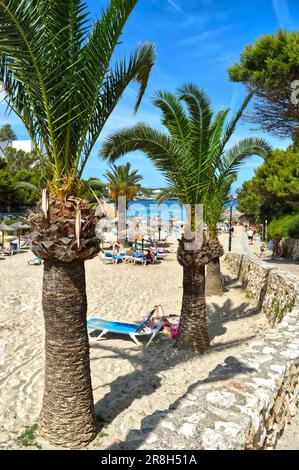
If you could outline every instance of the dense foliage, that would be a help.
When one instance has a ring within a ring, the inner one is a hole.
[[[0,160],[0,208],[3,210],[11,210],[25,206],[32,205],[40,198],[43,180],[43,176],[38,155],[34,153],[28,153],[21,150],[17,150],[11,147],[7,147],[4,152],[4,156]]]
[[[79,195],[81,188],[80,180],[91,151],[107,120],[131,82],[137,83],[139,89],[135,106],[137,111],[146,88],[150,72],[155,60],[155,45],[146,42],[138,45],[129,56],[113,55],[120,44],[120,35],[132,11],[137,4],[137,0],[112,0],[102,8],[100,17],[93,23],[83,0],[42,0],[38,1],[18,0],[0,1],[0,79],[3,83],[7,103],[21,119],[40,157],[48,167],[49,180],[48,187],[52,194],[62,198],[68,195]]]
[[[259,125],[264,130],[278,136],[292,136],[298,126],[299,118],[299,82],[295,83],[299,78],[299,32],[292,32],[278,31],[277,34],[263,36],[252,45],[247,45],[241,54],[240,61],[229,68],[230,81],[245,83],[248,89],[253,90],[256,94],[255,112],[248,116],[249,121]],[[298,101],[297,105],[294,100]]]
[[[299,148],[295,146],[291,146],[286,150],[275,150],[255,172],[255,176],[249,181],[244,182],[242,187],[238,192],[238,209],[250,218],[255,219],[262,222],[266,219],[270,221],[283,215],[293,213],[299,206]]]
[[[4,142],[6,141],[10,142],[17,139],[17,137],[13,130],[12,131],[11,125],[7,123],[8,124],[4,124],[0,130],[0,142]]]
[[[286,237],[299,238],[299,212],[291,214],[288,214],[281,217],[272,221],[271,222],[268,227],[268,239],[272,239],[276,233],[280,234],[282,237]]]

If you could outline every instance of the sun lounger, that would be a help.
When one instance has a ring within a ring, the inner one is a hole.
[[[163,249],[157,249],[155,252],[155,256],[157,260],[162,260],[166,258],[167,254]]]
[[[11,249],[5,249],[3,250],[3,254],[6,256],[14,255],[18,253],[19,253],[19,248],[17,243],[11,243]]]
[[[101,260],[106,264],[107,263],[111,263],[116,264],[117,262],[117,261],[112,253],[108,252],[101,252],[100,255]]]
[[[127,335],[139,346],[143,344],[138,341],[138,337],[148,335],[149,339],[145,346],[146,348],[150,344],[162,328],[164,324],[163,318],[161,318],[159,324],[151,329],[150,328],[147,332],[147,328],[153,315],[154,315],[158,307],[156,306],[149,314],[144,321],[138,324],[131,324],[127,323],[104,320],[99,318],[93,317],[87,320],[87,326],[91,331],[100,330],[101,332],[97,339],[98,340],[108,333],[113,333]]]
[[[145,256],[142,252],[136,251],[133,256],[133,261],[136,265],[136,263],[145,265],[146,264],[146,260]]]
[[[36,258],[31,259],[27,261],[27,264],[31,266],[34,265],[39,265],[43,264],[43,262],[44,260],[40,258],[36,257]]]

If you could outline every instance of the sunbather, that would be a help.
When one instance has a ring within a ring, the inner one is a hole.
[[[153,316],[156,312],[161,310],[156,306],[142,322],[137,324],[131,324],[127,323],[110,321],[95,317],[87,319],[87,325],[90,330],[100,330],[101,334],[97,337],[97,341],[98,340],[108,333],[116,333],[125,335],[129,335],[129,337],[138,345],[142,345],[137,338],[141,336],[147,335],[151,336],[146,344],[147,347],[159,332],[164,324],[164,319],[161,317],[159,323],[152,328],[149,328],[150,332],[146,330],[150,323]]]

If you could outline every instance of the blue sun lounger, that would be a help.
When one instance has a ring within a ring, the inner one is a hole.
[[[34,265],[39,265],[43,264],[43,262],[44,260],[38,257],[30,259],[27,262],[27,264],[31,266]]]
[[[136,338],[139,336],[150,335],[149,341],[145,344],[146,348],[150,344],[161,329],[164,324],[163,318],[161,318],[159,324],[151,330],[147,332],[146,328],[157,309],[156,306],[149,314],[145,320],[138,324],[134,324],[104,320],[99,318],[93,317],[87,320],[87,327],[93,331],[100,330],[101,334],[97,337],[97,341],[103,336],[108,333],[114,333],[128,335],[139,346],[143,344]]]

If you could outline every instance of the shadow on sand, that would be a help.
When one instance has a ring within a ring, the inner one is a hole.
[[[130,430],[125,440],[116,443],[109,446],[108,450],[137,449],[142,445],[147,438],[148,434],[153,432],[156,427],[158,426],[162,419],[165,420],[169,414],[171,414],[180,404],[181,400],[185,398],[187,394],[194,393],[196,389],[199,389],[201,385],[205,385],[210,383],[229,380],[240,374],[251,373],[255,372],[255,369],[249,367],[233,356],[229,356],[225,359],[224,364],[217,365],[208,375],[207,378],[198,381],[190,385],[185,393],[176,400],[166,409],[162,410],[158,410],[142,419],[140,430]]]
[[[214,352],[223,351],[239,346],[253,339],[255,335],[247,336],[242,338],[220,343],[213,344],[207,353],[203,355],[186,351],[177,351],[169,340],[163,340],[156,342],[149,348],[138,350],[139,354],[132,354],[132,349],[126,351],[125,346],[129,341],[131,346],[132,340],[126,336],[110,334],[98,343],[92,342],[91,348],[99,349],[107,353],[104,357],[91,359],[92,361],[121,358],[133,365],[134,371],[116,378],[112,383],[102,384],[98,388],[109,385],[110,389],[95,405],[96,413],[104,418],[106,423],[112,422],[120,413],[126,409],[135,401],[145,396],[149,396],[160,387],[163,376],[163,372],[172,369],[175,377],[175,368],[177,364],[184,362],[195,356],[203,357]],[[233,309],[232,300],[227,299],[221,307],[215,303],[209,304],[207,314],[210,339],[224,335],[227,330],[225,323],[257,315],[259,312],[257,308],[250,308],[249,303],[245,302]],[[199,381],[189,387],[189,392],[195,385],[215,380],[213,372],[217,371],[217,380],[219,380],[219,370],[223,369],[223,381],[236,374],[238,370],[238,360],[228,356],[225,360],[225,366],[219,365],[211,372],[204,370],[198,371],[202,375],[208,374],[207,378]],[[113,346],[113,340],[124,339],[124,349]],[[230,367],[233,360],[234,368]],[[159,362],[155,359],[159,356]],[[96,332],[91,336],[96,336]]]

